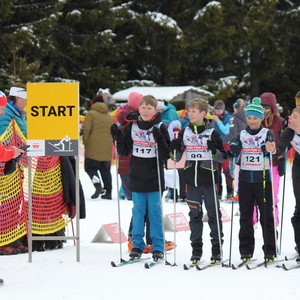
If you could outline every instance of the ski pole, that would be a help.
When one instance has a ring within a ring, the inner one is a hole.
[[[233,158],[233,178],[232,185],[233,191],[232,196],[233,198],[231,202],[231,219],[230,236],[230,240],[229,257],[229,262],[228,266],[231,267],[231,263],[232,249],[232,244],[233,226],[233,217],[234,199],[234,185],[235,169],[236,165],[235,162],[235,155]]]
[[[159,190],[160,204],[161,214],[162,222],[162,226],[163,238],[165,244],[165,237],[164,224],[163,213],[162,196],[161,180],[160,167],[159,159],[158,146],[157,142],[155,144],[156,158],[157,166],[158,180]],[[170,265],[171,264],[167,261],[166,254],[166,248],[164,245],[164,251],[165,263],[166,265]]]
[[[272,198],[273,218],[274,235],[275,243],[276,259],[277,263],[277,267],[279,267],[278,253],[277,248],[277,242],[276,225],[276,217],[275,206],[274,193],[274,189],[273,166],[273,156],[271,151],[269,152],[270,158],[270,174],[271,180]],[[273,136],[269,136],[268,141],[270,142],[274,142]]]
[[[175,149],[173,155],[174,155],[174,159],[173,163],[174,163],[173,167],[174,175],[174,180],[173,184],[174,190],[174,197],[173,195],[174,201],[173,213],[174,215],[174,233],[173,231],[174,237],[174,246],[175,244],[174,251],[174,258],[173,266],[177,266],[176,261],[176,211],[177,213],[176,208],[177,195],[176,188],[176,176],[178,172],[177,171],[176,166],[177,152]],[[180,128],[174,128],[173,131],[173,137],[174,139],[178,137],[178,133],[180,130]],[[178,173],[178,182],[178,184],[180,179]],[[178,189],[179,191],[179,187],[178,185]]]
[[[216,193],[214,172],[213,159],[213,155],[211,150],[209,150],[210,154],[212,179],[213,185],[214,199],[216,214],[217,221],[218,235],[220,251],[221,259],[221,264],[223,260],[223,252],[222,247],[221,232],[220,225],[219,214],[218,210],[219,210],[217,197]]]
[[[285,192],[286,174],[286,166],[287,160],[288,150],[286,147],[285,151],[284,160],[284,177],[283,184],[282,201],[281,222],[280,227],[280,231],[279,248],[279,254],[281,254],[282,240],[283,225],[284,207]]]
[[[119,227],[118,225],[119,235],[119,244],[120,258],[120,262],[124,261],[122,257],[122,238],[121,231],[122,233],[121,227],[120,204],[119,187],[119,181],[118,174],[119,166],[119,162],[117,148],[117,142],[115,138],[114,140],[115,151],[116,163],[116,176],[117,194],[118,214],[118,221]]]

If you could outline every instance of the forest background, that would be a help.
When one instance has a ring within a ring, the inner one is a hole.
[[[300,1],[278,0],[238,0],[207,1],[199,0],[133,0],[129,1],[81,0],[0,0],[0,17],[0,89],[5,90],[14,82],[62,82],[75,80],[80,82],[81,100],[91,99],[99,88],[109,88],[112,93],[131,86],[167,86],[190,85],[205,88],[230,105],[239,97],[249,99],[266,91],[275,93],[285,112],[294,107],[295,103],[294,96],[300,89]]]

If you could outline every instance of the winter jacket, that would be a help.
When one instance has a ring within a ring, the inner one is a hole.
[[[130,113],[131,113],[136,110],[135,109],[128,105],[126,105],[123,110],[120,111],[118,115],[118,121],[120,125],[119,127],[122,132],[123,132],[125,128],[129,121],[126,118],[126,116]],[[128,174],[129,172],[130,163],[131,157],[132,156],[131,153],[126,156],[119,156],[119,164],[118,173],[121,174]]]
[[[154,120],[146,122],[146,121],[139,120],[139,114],[137,111],[127,115],[127,120],[131,121],[125,128],[124,132],[117,136],[117,140],[118,154],[126,156],[133,151],[132,128],[135,123],[140,130],[149,130],[149,136],[153,137],[152,132],[154,126],[159,128],[161,135],[157,142],[159,163],[160,179],[161,187],[164,187],[164,163],[169,157],[169,151],[170,139],[166,128],[161,122],[160,114],[157,114]],[[129,183],[130,189],[134,192],[150,192],[159,191],[158,171],[157,162],[157,157],[146,158],[138,157],[133,155],[131,159],[129,174]]]
[[[164,108],[162,112],[162,122],[166,125],[168,125],[171,121],[178,120],[180,119],[176,111],[176,110],[175,106],[170,103],[168,103],[168,104],[164,106]]]
[[[212,183],[212,179],[211,160],[198,160],[196,161],[187,159],[185,164],[184,173],[184,177],[188,185],[197,186],[202,185],[208,183]],[[223,163],[227,158],[219,132],[216,130],[214,128],[211,134],[211,139],[216,146],[217,153],[213,156],[213,167],[215,171],[217,168],[217,163]],[[180,131],[178,139],[180,140],[182,146],[181,150],[178,154],[177,160],[181,159],[181,157],[185,150],[186,145],[184,143],[184,134],[187,129],[188,128],[192,130],[193,133],[198,134],[198,137],[207,129],[211,128],[211,122],[205,118],[205,124],[200,126],[196,126],[190,123],[187,128],[183,129]]]
[[[222,141],[225,137],[229,132],[229,127],[231,115],[230,114],[228,111],[225,111],[220,117],[219,115],[220,120],[217,122],[213,121],[213,125],[215,129],[219,132],[219,133],[220,134]]]
[[[261,98],[261,104],[264,105],[270,105],[271,107],[271,117],[273,117],[273,120],[271,125],[269,125],[270,120],[270,116],[265,116],[265,117],[262,123],[263,127],[265,127],[271,130],[274,134],[276,143],[278,142],[280,135],[283,129],[283,125],[284,119],[282,118],[278,115],[278,111],[276,103],[276,98],[274,94],[272,93],[264,93],[260,96]],[[277,158],[273,160],[273,165],[278,165],[278,158]]]
[[[27,125],[25,119],[25,112],[20,110],[20,109],[11,102],[8,102],[7,105],[4,110],[4,115],[0,117],[0,136],[6,131],[12,119],[14,119],[22,132],[25,138],[27,137]]]
[[[232,140],[236,138],[239,133],[246,128],[247,124],[246,120],[245,111],[242,109],[235,113],[234,113],[230,119],[229,132],[229,134],[224,137],[223,142],[225,144],[229,144]]]
[[[239,174],[239,181],[242,182],[254,183],[257,182],[262,182],[266,179],[266,182],[270,182],[270,174],[269,170],[265,169],[265,171],[260,171],[246,170],[240,169]],[[241,135],[243,135],[245,131],[246,132],[247,132],[251,135],[255,135],[259,133],[263,128],[261,125],[260,128],[256,130],[251,130],[248,125],[247,125],[245,130],[241,131],[242,132],[238,135],[236,139],[231,142],[231,144],[238,144],[240,149],[242,149]],[[260,141],[260,147],[262,150],[267,163],[269,163],[269,154],[265,149],[265,145],[266,141],[272,139],[270,138],[274,138],[274,135],[271,130],[267,130],[266,140]],[[238,161],[237,164],[240,164],[240,157],[238,157]],[[238,155],[240,154],[239,152]]]
[[[113,119],[108,112],[108,106],[104,103],[98,102],[93,104],[89,112],[86,114],[83,125],[83,143],[85,147],[85,157],[88,158],[99,161],[112,161],[112,145],[113,141],[110,132],[110,126],[114,123]]]
[[[293,140],[295,133],[295,131],[289,128],[286,128],[283,132],[278,142],[277,144],[276,142],[276,152],[275,156],[279,156],[284,152],[287,147],[290,148],[291,146],[290,142]],[[292,177],[295,178],[300,178],[300,155],[296,150],[293,162],[292,173]]]

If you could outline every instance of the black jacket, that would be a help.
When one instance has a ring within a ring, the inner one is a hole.
[[[160,114],[157,114],[154,120],[148,122],[139,120],[139,112],[133,112],[126,117],[130,123],[125,128],[123,132],[117,138],[117,150],[119,154],[126,156],[130,153],[132,153],[133,145],[133,141],[131,136],[132,126],[135,122],[141,130],[146,130],[150,129],[154,126],[158,126],[161,133],[161,137],[157,141],[160,172],[160,183],[163,190],[164,188],[164,163],[169,157],[170,138],[166,128],[161,122]],[[130,164],[129,175],[129,183],[130,187],[133,192],[150,192],[159,191],[158,170],[156,157],[152,158],[144,158],[132,156]]]
[[[186,160],[184,171],[184,176],[185,180],[188,185],[197,186],[207,183],[212,183],[212,179],[211,160],[206,160],[192,161]],[[215,155],[213,155],[213,167],[215,171],[217,168],[217,163],[221,163],[225,161],[227,157],[226,153],[224,149],[223,144],[218,131],[214,129],[211,136],[211,140],[214,142],[217,151]],[[205,131],[206,129],[211,128],[211,122],[205,119],[205,125],[198,126],[192,125],[194,124],[189,123],[188,127],[195,133],[199,134]],[[181,141],[182,147],[177,159],[180,159],[183,154],[185,147],[183,140],[183,137],[185,129],[183,129],[179,134],[178,139]]]

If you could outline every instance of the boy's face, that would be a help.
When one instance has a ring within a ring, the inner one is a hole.
[[[198,108],[192,107],[187,110],[189,119],[191,123],[193,123],[197,125],[202,125],[203,123],[204,118],[206,114],[206,112],[204,111],[200,112],[200,110]]]
[[[140,115],[143,121],[151,121],[153,117],[156,113],[157,111],[155,107],[148,104],[142,103],[144,104],[140,105],[139,110]]]
[[[259,128],[261,124],[262,120],[256,116],[252,115],[249,115],[245,118],[247,119],[247,123],[251,130],[255,130]]]
[[[300,133],[300,114],[298,112],[294,112],[289,116],[288,123],[288,127],[293,130],[297,132],[298,133]]]

